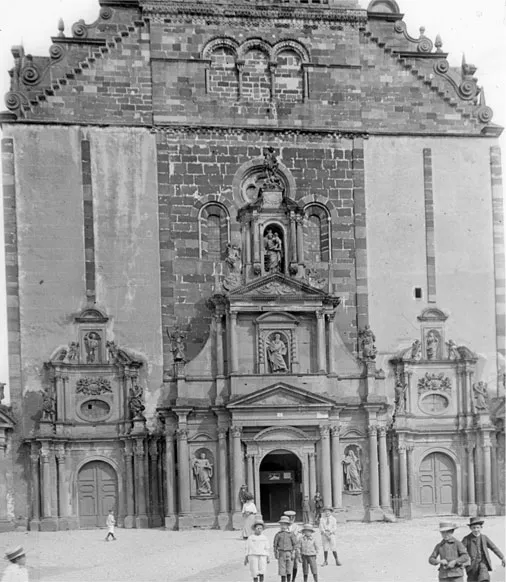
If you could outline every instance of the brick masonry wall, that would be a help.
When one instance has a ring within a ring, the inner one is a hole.
[[[188,357],[193,358],[200,350],[208,335],[210,326],[210,312],[205,301],[212,295],[216,265],[212,260],[199,259],[198,209],[206,202],[217,200],[226,205],[231,215],[231,241],[240,244],[239,224],[236,219],[237,210],[246,203],[233,192],[234,177],[242,164],[261,156],[262,148],[274,144],[279,152],[279,159],[291,173],[295,181],[296,191],[289,194],[300,202],[318,201],[328,206],[332,221],[332,280],[345,303],[338,316],[340,333],[349,349],[354,351],[356,336],[356,310],[355,303],[356,281],[356,258],[353,172],[363,172],[363,164],[361,169],[352,167],[353,141],[316,138],[300,144],[295,138],[277,136],[276,143],[266,135],[248,134],[229,135],[211,132],[205,136],[198,133],[183,132],[175,134],[158,133],[157,153],[158,157],[159,208],[162,304],[162,326],[173,327],[176,323],[189,326]],[[169,341],[164,336],[164,369],[168,371],[171,360]],[[321,263],[319,268],[326,273],[328,263]]]

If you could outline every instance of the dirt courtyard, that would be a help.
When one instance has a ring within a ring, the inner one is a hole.
[[[0,551],[4,552],[7,547],[22,544],[26,549],[31,581],[58,582],[161,582],[250,582],[249,568],[243,565],[244,545],[237,532],[210,530],[175,532],[161,530],[129,530],[117,529],[117,542],[104,542],[106,530],[85,530],[49,533],[17,532],[0,534]],[[338,540],[339,556],[343,566],[319,567],[319,582],[427,582],[437,580],[437,569],[428,564],[428,557],[441,536],[437,530],[438,517],[394,523],[376,523],[371,524],[350,522],[339,526]],[[486,520],[484,532],[505,552],[505,517],[493,517]],[[494,571],[491,577],[492,582],[505,581],[505,571],[493,554]],[[279,581],[276,561],[271,558],[265,582]],[[467,518],[455,518],[455,522],[460,526],[456,532],[458,540],[468,533]],[[277,529],[269,527],[266,531],[271,542]],[[4,569],[6,564],[4,560],[0,565],[0,574]],[[301,572],[297,579],[302,582]],[[318,564],[323,561],[320,554]]]

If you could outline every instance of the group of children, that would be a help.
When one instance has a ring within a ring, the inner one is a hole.
[[[295,582],[298,570],[298,563],[302,563],[303,581],[307,582],[310,570],[314,581],[318,582],[317,563],[316,563],[319,547],[314,537],[314,527],[310,524],[305,524],[300,528],[295,522],[295,511],[285,511],[279,522],[280,529],[274,537],[273,546],[274,555],[278,562],[278,573],[281,578],[281,582]],[[249,564],[253,582],[263,582],[267,565],[269,561],[270,548],[268,539],[264,534],[264,522],[257,519],[253,525],[253,534],[248,537],[246,543],[246,550],[245,565]],[[332,515],[332,507],[324,507],[324,514],[319,523],[324,554],[324,561],[322,566],[328,566],[328,551],[332,551],[337,566],[341,565],[338,558],[336,544],[337,522]]]

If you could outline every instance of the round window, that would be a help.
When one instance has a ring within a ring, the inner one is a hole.
[[[92,421],[98,421],[103,420],[109,415],[110,411],[110,407],[108,403],[102,400],[95,399],[91,400],[88,400],[81,404],[80,411],[82,417],[87,420]]]
[[[439,414],[443,412],[449,406],[449,402],[447,397],[441,394],[437,393],[429,393],[424,396],[420,402],[420,406],[425,413],[432,414]]]

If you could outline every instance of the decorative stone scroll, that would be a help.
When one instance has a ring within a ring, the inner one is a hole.
[[[76,383],[76,393],[86,395],[92,395],[96,396],[105,393],[112,393],[111,382],[106,378],[100,377],[96,378],[90,377],[85,377],[79,379]]]
[[[452,387],[450,379],[442,372],[438,374],[433,373],[433,374],[426,373],[424,377],[418,380],[418,393],[423,394],[430,391],[436,391],[451,392]]]

